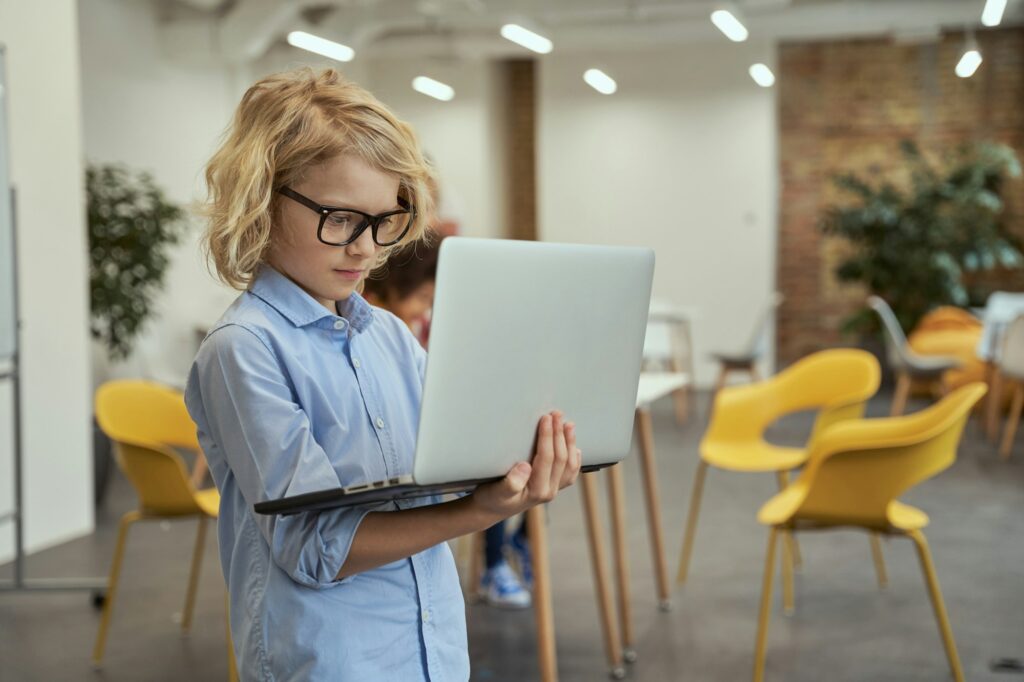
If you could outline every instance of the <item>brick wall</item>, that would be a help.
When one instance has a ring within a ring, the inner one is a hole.
[[[841,338],[838,327],[845,316],[862,304],[866,292],[837,282],[833,274],[845,247],[840,241],[822,238],[818,226],[824,208],[842,200],[829,179],[837,172],[854,171],[861,175],[881,175],[899,180],[901,160],[898,144],[904,138],[916,139],[925,152],[946,149],[966,139],[992,140],[1010,144],[1024,161],[1024,28],[979,31],[977,38],[985,61],[971,79],[959,79],[953,71],[965,44],[961,33],[944,35],[938,43],[900,46],[887,39],[780,45],[778,67],[781,193],[778,249],[778,288],[787,297],[777,316],[777,358],[783,366],[812,351],[856,341]],[[1024,238],[1024,183],[1018,179],[1005,187],[1010,228]],[[1024,290],[1024,274],[999,272],[986,275],[986,283],[1002,289]]]

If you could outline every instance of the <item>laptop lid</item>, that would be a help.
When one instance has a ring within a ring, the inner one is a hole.
[[[655,259],[652,249],[451,237],[441,242],[428,359],[414,466],[414,480],[421,485],[503,476],[516,461],[531,459],[538,419],[545,413],[560,408],[575,424],[584,467],[618,462],[629,453]]]

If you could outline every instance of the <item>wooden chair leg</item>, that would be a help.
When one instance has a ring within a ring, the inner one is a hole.
[[[716,382],[715,390],[715,394],[716,393],[725,387],[728,375],[730,372],[729,368],[723,364],[720,370],[718,378]]]
[[[994,443],[997,439],[998,433],[998,413],[1002,405],[1002,400],[1003,380],[1002,373],[996,365],[993,370],[990,388],[987,414],[986,433],[989,441]]]
[[[644,489],[646,515],[660,609],[668,610],[670,603],[670,582],[665,555],[662,525],[660,495],[654,449],[653,429],[649,410],[642,408],[636,410],[635,422],[640,448],[640,460]]]
[[[699,511],[704,482],[708,465],[701,459],[695,476],[693,490],[691,496],[684,538],[676,581],[677,585],[683,585],[687,579],[689,563],[691,558],[693,542]]]
[[[122,516],[119,526],[119,531],[103,606],[103,611],[100,626],[94,648],[92,658],[93,665],[97,668],[101,665],[119,580],[128,530],[130,526],[141,519],[142,515],[137,511],[131,511]]]
[[[482,577],[485,561],[484,557],[485,531],[481,531],[470,534],[469,539],[468,573],[468,582],[466,590],[466,594],[472,599],[476,599],[480,596],[479,592],[480,582]]]
[[[684,424],[688,421],[689,413],[689,390],[690,383],[675,390],[672,395],[674,401],[676,421],[679,424]],[[672,358],[670,362],[670,369],[674,372],[682,372],[681,365],[676,358]],[[688,381],[692,383],[693,377],[688,375]]]
[[[619,618],[622,638],[623,658],[626,662],[634,662],[636,658],[635,644],[631,613],[631,603],[629,591],[629,574],[627,548],[625,502],[622,463],[607,468],[608,490],[616,574],[616,588]]]
[[[1011,407],[1007,417],[1005,429],[1000,450],[1000,454],[1003,459],[1008,459],[1011,453],[1014,440],[1024,406],[1024,383],[1018,383],[1015,388]]]
[[[802,556],[798,543],[794,534],[787,532],[784,536],[784,541],[786,544],[786,549],[790,554],[792,558],[794,568],[799,569],[803,567]],[[777,481],[780,492],[787,487],[789,480],[789,473],[785,471],[777,471]]]
[[[187,632],[190,628],[194,611],[194,606],[202,560],[204,551],[207,525],[207,518],[205,514],[200,514],[198,521],[198,526],[191,567],[181,627],[183,632]]]
[[[622,666],[623,660],[620,637],[616,621],[607,567],[603,532],[601,528],[597,505],[597,478],[595,472],[581,475],[579,481],[591,558],[591,563],[607,658],[612,675],[618,677],[624,673]],[[530,533],[534,532],[531,526]]]
[[[783,541],[783,549],[781,557],[781,561],[783,588],[783,613],[788,616],[793,614],[795,610],[793,556],[792,547],[794,543],[793,538],[793,533],[789,530],[783,529],[779,531]]]
[[[557,659],[551,594],[547,531],[545,523],[543,505],[536,505],[525,512],[529,526],[529,540],[534,571],[534,584],[533,601],[538,643],[537,648],[541,682],[556,682],[558,678],[557,671]]]
[[[755,648],[755,656],[753,676],[754,682],[763,682],[766,652],[766,644],[771,608],[772,590],[774,574],[774,567],[776,540],[778,534],[775,527],[770,528],[766,555],[759,617]]]
[[[921,531],[908,531],[908,536],[913,540],[917,549],[923,573],[926,581],[952,674],[956,682],[963,682],[964,678],[961,665],[936,574],[927,541]]]
[[[906,372],[901,372],[898,377],[891,408],[890,416],[901,416],[904,412],[911,385],[911,380],[910,375]]]
[[[752,381],[756,383],[761,381],[761,377],[759,372],[757,369],[756,364],[752,363],[747,369]]]
[[[230,620],[230,607],[229,596],[225,592],[225,623],[228,661],[228,682],[239,682],[239,677],[236,659],[233,647],[233,638],[231,633]]]
[[[881,544],[879,533],[871,533],[869,539],[879,587],[884,589],[888,584],[888,580],[884,557]]]

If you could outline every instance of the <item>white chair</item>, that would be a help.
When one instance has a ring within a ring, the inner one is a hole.
[[[1000,456],[1006,460],[1010,456],[1014,439],[1024,405],[1024,315],[1019,315],[1009,326],[1004,336],[1003,345],[997,370],[1004,381],[1008,380],[1016,383],[1000,449]]]
[[[947,371],[961,367],[960,361],[953,357],[919,355],[910,349],[904,332],[890,306],[879,296],[870,296],[867,303],[880,316],[885,333],[888,360],[891,367],[897,374],[897,382],[890,414],[894,416],[901,415],[905,408],[912,381],[926,381],[938,384],[941,395],[945,396],[948,392],[948,388],[944,381],[944,376]]]
[[[685,384],[673,392],[677,424],[683,424],[688,420],[693,390],[694,373],[691,325],[692,311],[687,308],[665,301],[651,300],[643,353],[644,371],[665,371],[685,374],[687,379]]]
[[[712,353],[712,357],[721,365],[716,386],[716,391],[724,387],[729,374],[738,371],[747,373],[753,381],[759,381],[760,377],[756,368],[756,364],[767,350],[768,340],[769,324],[774,313],[784,300],[784,296],[780,293],[776,292],[771,296],[759,317],[746,346],[736,352],[718,352]]]

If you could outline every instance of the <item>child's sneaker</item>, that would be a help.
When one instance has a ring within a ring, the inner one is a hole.
[[[528,539],[521,534],[517,532],[510,539],[507,543],[507,547],[514,559],[514,561],[518,566],[521,577],[524,585],[527,589],[532,591],[534,582],[532,568],[532,559]]]
[[[499,607],[519,609],[530,607],[531,602],[530,593],[523,587],[515,573],[506,561],[502,561],[493,567],[485,571],[481,581],[480,590],[486,602]]]

